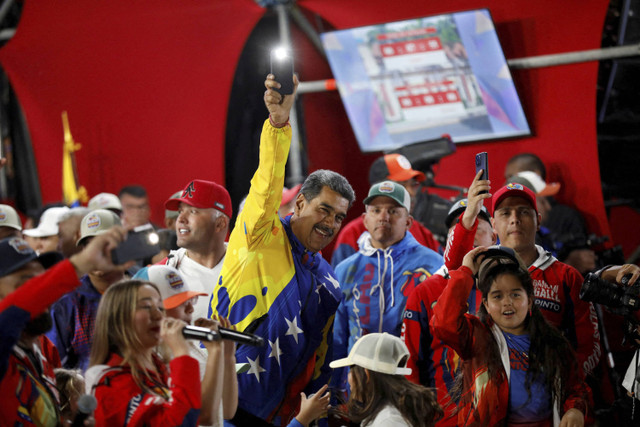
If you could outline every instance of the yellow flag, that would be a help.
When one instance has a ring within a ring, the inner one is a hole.
[[[81,148],[81,145],[74,142],[70,129],[67,112],[63,110],[62,115],[62,120],[64,132],[63,154],[62,175],[62,181],[63,197],[65,204],[72,207],[77,206],[88,201],[88,194],[85,188],[78,185],[77,173],[74,153]]]

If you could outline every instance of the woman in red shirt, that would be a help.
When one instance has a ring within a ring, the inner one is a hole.
[[[163,426],[196,426],[201,404],[198,362],[189,355],[188,345],[181,332],[186,323],[180,320],[165,317],[161,296],[155,285],[147,281],[131,280],[112,285],[101,298],[95,325],[94,339],[90,360],[90,368],[86,374],[87,386],[95,395],[98,405],[94,414],[97,426],[140,426],[144,425]],[[169,347],[173,356],[168,370],[162,359],[155,351],[161,340]]]

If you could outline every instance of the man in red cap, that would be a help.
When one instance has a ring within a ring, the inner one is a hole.
[[[496,191],[492,196],[493,226],[500,240],[500,244],[514,249],[527,265],[534,284],[536,303],[547,320],[562,331],[575,348],[580,365],[586,373],[592,371],[599,361],[601,353],[597,317],[593,304],[580,300],[579,295],[582,282],[582,277],[576,269],[559,261],[550,253],[535,244],[536,233],[540,226],[541,218],[538,212],[535,193],[521,184],[510,183]],[[490,191],[490,184],[477,187],[477,191]]]
[[[165,202],[165,209],[179,211],[175,226],[177,237],[177,243],[180,249],[170,252],[167,258],[159,263],[175,267],[196,290],[206,293],[210,297],[217,282],[223,263],[227,246],[225,241],[227,237],[232,210],[231,200],[229,194],[225,188],[215,182],[196,179],[190,182],[178,197],[171,198]],[[209,298],[199,298],[194,308],[193,318],[208,318],[209,306]]]
[[[424,173],[413,169],[408,159],[400,154],[387,154],[374,161],[370,168],[369,175],[370,186],[386,180],[398,182],[408,191],[411,198],[411,206],[413,210],[418,192],[419,186],[426,178]],[[348,223],[337,236],[334,250],[332,256],[331,263],[334,268],[342,261],[357,252],[359,248],[359,239],[366,230],[364,223],[363,215]],[[431,232],[418,221],[414,219],[409,230],[415,239],[424,246],[442,254],[442,248]]]

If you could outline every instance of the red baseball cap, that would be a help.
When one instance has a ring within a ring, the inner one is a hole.
[[[230,195],[224,187],[212,181],[198,180],[192,180],[181,193],[180,197],[168,199],[165,203],[165,208],[169,210],[177,210],[181,202],[197,208],[214,208],[225,214],[230,218],[232,217],[232,208]]]
[[[509,183],[503,187],[493,194],[492,201],[492,214],[495,214],[496,207],[500,204],[501,201],[508,197],[520,197],[528,201],[537,213],[537,207],[536,196],[534,192],[525,186],[521,184],[517,183]]]
[[[399,182],[408,180],[414,178],[419,182],[423,182],[426,178],[423,172],[412,169],[412,166],[408,159],[403,155],[399,154],[387,154],[375,160],[370,169],[369,176],[370,185],[373,185],[382,181],[389,180]]]

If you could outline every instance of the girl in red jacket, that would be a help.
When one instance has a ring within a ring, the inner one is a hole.
[[[451,272],[451,277],[442,295],[434,308],[433,333],[455,350],[463,361],[462,370],[457,379],[458,425],[583,426],[588,396],[588,391],[571,345],[558,330],[547,322],[533,302],[533,284],[525,266],[512,249],[503,247],[479,247],[469,252],[464,258],[462,267]],[[476,271],[478,275],[478,287],[482,294],[482,305],[479,311],[480,318],[467,314],[467,296],[472,288]]]
[[[200,394],[199,369],[197,361],[189,355],[189,348],[181,332],[186,323],[180,320],[165,317],[161,296],[156,286],[149,282],[137,280],[129,280],[112,285],[102,297],[97,315],[89,369],[86,374],[87,385],[93,392],[98,402],[95,412],[96,426],[193,426],[197,425],[201,398]],[[154,350],[162,340],[171,350],[173,357],[169,365],[171,374]]]

